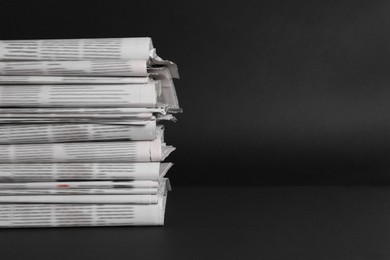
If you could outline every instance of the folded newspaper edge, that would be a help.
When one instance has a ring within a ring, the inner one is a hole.
[[[32,190],[41,189],[54,189],[61,190],[84,189],[120,189],[124,188],[128,189],[135,188],[159,188],[159,181],[147,180],[126,180],[116,181],[108,180],[106,181],[72,181],[50,182],[34,182],[12,183],[0,183],[0,191],[5,190],[25,190],[34,189]]]
[[[0,113],[0,119],[5,120],[23,120],[27,119],[34,120],[52,120],[53,118],[59,120],[75,120],[82,119],[80,120],[86,119],[99,120],[103,119],[104,120],[126,120],[139,121],[147,119],[153,119],[153,112],[137,113],[108,114],[102,114],[97,112],[91,113],[87,113],[82,113],[47,113],[43,114],[25,113],[26,114],[18,113]]]
[[[32,227],[48,227],[107,226],[131,226],[154,225],[164,225],[164,220],[166,204],[167,192],[170,188],[169,180],[165,179],[161,182],[161,187],[156,204],[143,205],[121,204],[108,204],[104,205],[96,204],[13,204],[15,203],[0,204],[0,228]]]
[[[163,128],[157,128],[157,138],[152,141],[112,141],[90,142],[51,143],[37,144],[14,144],[0,145],[0,163],[23,163],[33,162],[37,163],[54,162],[150,162],[163,161],[176,148],[166,145],[164,141]]]
[[[120,195],[154,195],[158,193],[158,188],[114,188],[110,189],[96,188],[89,188],[85,189],[24,189],[26,190],[20,189],[0,189],[0,196],[9,195],[49,195],[53,196],[60,195]]]
[[[60,204],[157,204],[159,196],[162,196],[167,188],[167,183],[166,179],[162,179],[158,182],[148,181],[133,181],[141,183],[135,188],[153,188],[157,189],[157,192],[136,194],[125,194],[115,193],[111,194],[101,193],[90,193],[81,195],[79,194],[71,194],[72,188],[67,189],[71,192],[61,192],[54,195],[46,192],[52,190],[63,191],[67,188],[60,188],[59,185],[72,185],[79,191],[83,189],[82,187],[89,187],[89,189],[99,189],[99,187],[106,189],[110,189],[114,191],[118,188],[123,190],[124,186],[130,187],[128,184],[118,184],[121,182],[114,182],[110,181],[101,183],[97,182],[90,182],[86,183],[80,182],[70,182],[64,183],[60,182],[56,183],[31,183],[9,184],[3,184],[2,187],[7,189],[0,189],[0,193],[6,191],[14,193],[10,194],[0,196],[0,203],[17,203]],[[45,192],[42,194],[23,194],[23,192],[36,191],[35,187]],[[20,194],[15,194],[17,191]]]
[[[18,124],[32,124],[37,123],[41,124],[80,123],[101,124],[124,125],[144,125],[153,120],[170,120],[174,119],[168,114],[168,106],[161,108],[103,108],[99,111],[97,108],[83,109],[79,112],[77,108],[71,109],[49,108],[44,109],[30,108],[0,108],[0,124],[7,124],[11,123]]]
[[[0,84],[5,85],[27,85],[58,84],[85,84],[89,85],[98,84],[146,84],[150,81],[150,77],[112,77],[114,76],[107,77],[73,76],[36,76],[16,75],[12,76],[8,75],[9,76],[0,76]]]
[[[161,81],[151,81],[146,84],[137,84],[85,85],[0,85],[0,106],[3,107],[51,107],[78,108],[81,103],[83,107],[125,107],[156,108],[157,102],[157,98],[161,93]]]
[[[62,108],[76,108],[82,103],[84,107],[97,108],[145,108],[161,108],[170,112],[181,112],[173,82],[169,72],[165,69],[161,69],[162,73],[155,77],[157,80],[150,80],[145,84],[141,83],[133,84],[96,84],[92,85],[78,84],[67,85],[65,84],[43,85],[0,85],[0,106],[5,107],[24,108],[22,107],[35,108],[43,107]],[[17,94],[17,99],[14,98]]]
[[[147,180],[158,181],[165,177],[167,173],[173,164],[171,163],[150,162],[146,163],[0,163],[0,181],[5,182],[40,182],[63,181],[70,181],[75,180],[82,181],[105,180]]]
[[[161,94],[157,98],[157,107],[161,107],[168,106],[168,112],[173,113],[181,113],[182,109],[180,108],[176,91],[171,72],[165,67],[156,68],[150,69],[151,77],[157,80],[161,83]]]
[[[15,124],[19,123],[24,124],[33,124],[37,123],[42,124],[67,123],[89,123],[98,124],[121,125],[143,125],[147,124],[150,120],[154,120],[155,117],[151,114],[141,114],[143,115],[138,114],[136,118],[78,118],[74,117],[64,118],[33,118],[29,117],[25,118],[21,118],[17,117],[13,118],[0,118],[0,124],[8,124],[12,123]],[[170,117],[166,117],[164,116],[161,118],[157,116],[156,121],[158,122],[162,120],[174,120]]]
[[[148,68],[146,60],[122,60],[101,59],[97,60],[62,61],[6,61],[0,62],[0,75],[5,76],[17,76],[21,75],[26,76],[74,76],[81,77],[85,76],[92,77],[96,76],[103,77],[111,76],[118,77],[144,77],[148,76]]]
[[[8,195],[0,196],[0,203],[34,203],[38,204],[53,203],[57,204],[61,203],[68,204],[157,204],[157,195],[146,194],[140,195],[105,194],[91,195],[70,195],[65,195]]]
[[[112,194],[103,194],[99,193],[95,194],[85,194],[81,195],[68,192],[64,194],[63,192],[55,194],[47,194],[47,191],[53,189],[59,185],[70,185],[71,182],[63,183],[31,183],[9,184],[3,184],[3,187],[19,187],[11,190],[13,193],[22,191],[26,192],[31,191],[35,191],[34,187],[38,187],[46,192],[43,194],[9,194],[0,196],[0,203],[17,203],[60,204],[156,204],[158,201],[158,197],[161,196],[166,188],[166,180],[162,179],[160,182],[146,181],[137,181],[140,182],[146,182],[150,184],[148,188],[158,188],[157,193],[139,194],[120,194],[116,193]],[[104,185],[97,182],[90,182],[89,188],[97,188]],[[74,182],[73,187],[80,187],[87,186],[87,184],[78,183]],[[113,186],[110,188],[114,191],[119,184],[115,185],[109,184],[105,186]],[[58,191],[63,189],[65,188],[57,188]],[[4,191],[0,188],[0,193]],[[127,185],[121,184],[122,187]],[[148,186],[146,185],[138,185],[141,186]],[[78,191],[81,188],[77,188]]]
[[[102,124],[84,123],[76,124],[72,123],[50,124],[0,124],[0,144],[50,143],[73,142],[91,141],[114,140],[127,140],[140,141],[153,140],[157,138],[157,129],[161,127],[156,125],[156,120],[152,120],[144,125],[118,125]]]
[[[133,115],[149,113],[149,114],[154,113],[163,115],[167,113],[166,107],[162,107],[160,108],[0,108],[0,117],[3,117],[3,114],[8,114],[12,115],[15,114],[15,117],[21,117],[17,114],[29,114],[33,115],[37,117],[44,117],[48,115],[53,114],[58,115],[63,114],[67,115],[68,114],[74,115],[81,114],[79,115],[88,114],[103,114],[114,115],[118,116],[129,115],[127,114]]]

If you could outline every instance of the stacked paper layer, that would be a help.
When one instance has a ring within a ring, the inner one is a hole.
[[[176,65],[157,56],[150,38],[113,38],[109,39],[26,40],[0,41],[0,227],[106,226],[115,225],[163,225],[167,192],[170,188],[169,181],[164,176],[173,164],[163,161],[175,148],[165,144],[162,122],[175,119],[174,114],[181,112],[172,78],[179,78]]]

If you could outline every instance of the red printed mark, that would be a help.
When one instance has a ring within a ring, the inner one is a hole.
[[[69,188],[69,185],[67,184],[58,184],[57,187],[60,188]]]

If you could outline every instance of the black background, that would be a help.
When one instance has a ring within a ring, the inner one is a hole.
[[[169,175],[175,186],[204,185],[330,185],[389,184],[390,128],[390,70],[390,3],[386,1],[233,1],[126,1],[51,1],[46,3],[34,1],[0,1],[0,39],[69,38],[151,36],[160,56],[178,63],[182,79],[176,82],[180,101],[184,111],[177,123],[167,125],[166,141],[179,149],[169,158],[176,164]]]
[[[169,174],[174,186],[235,185],[323,185],[390,184],[390,154],[390,73],[390,5],[389,1],[195,1],[59,1],[2,1],[0,5],[0,39],[69,38],[151,36],[161,57],[178,62],[182,79],[176,82],[180,101],[184,111],[177,122],[167,125],[167,142],[179,148],[169,159],[176,164]],[[389,259],[390,190],[386,187],[305,187],[202,188],[178,187],[169,194],[165,227],[37,229],[1,230],[1,259],[89,259],[260,259]]]

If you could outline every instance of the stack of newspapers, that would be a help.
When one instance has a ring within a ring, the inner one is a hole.
[[[0,41],[0,227],[106,226],[145,225],[163,225],[167,191],[171,188],[165,176],[172,163],[161,163],[175,148],[165,144],[162,122],[175,119],[174,114],[181,112],[172,78],[179,78],[176,65],[157,56],[150,38],[109,38],[105,39],[35,40],[12,40]]]

